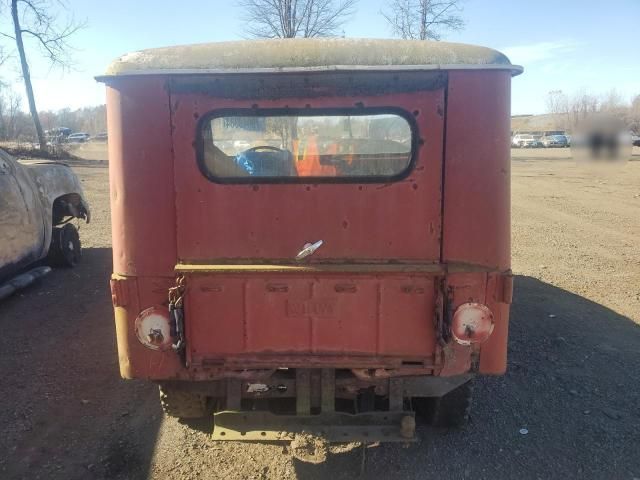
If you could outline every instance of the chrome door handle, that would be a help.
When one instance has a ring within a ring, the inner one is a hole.
[[[323,240],[320,240],[312,244],[310,243],[306,243],[301,251],[296,255],[295,260],[301,260],[313,254],[317,249],[323,245]]]

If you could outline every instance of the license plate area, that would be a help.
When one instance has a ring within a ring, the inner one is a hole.
[[[200,364],[204,359],[233,357],[239,355],[273,354],[358,355],[409,357],[417,359],[434,356],[436,339],[434,322],[435,300],[435,277],[428,274],[395,273],[374,275],[325,273],[310,275],[259,273],[244,275],[226,273],[206,274],[186,274],[187,293],[185,301],[185,325],[192,364]]]

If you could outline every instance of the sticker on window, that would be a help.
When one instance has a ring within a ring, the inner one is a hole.
[[[401,177],[410,169],[414,146],[414,127],[404,115],[382,111],[374,113],[363,109],[334,112],[301,110],[262,111],[258,110],[238,111],[222,114],[214,114],[204,119],[199,130],[200,158],[201,166],[208,177],[215,181],[235,181],[256,182],[265,181],[352,180],[369,181],[388,180]]]

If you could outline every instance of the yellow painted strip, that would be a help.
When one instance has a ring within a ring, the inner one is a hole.
[[[303,273],[326,272],[373,273],[411,272],[430,273],[443,273],[444,269],[442,265],[438,264],[323,264],[301,265],[276,265],[270,264],[266,265],[256,264],[178,264],[174,267],[176,272],[185,273],[235,273],[256,272],[279,273]]]

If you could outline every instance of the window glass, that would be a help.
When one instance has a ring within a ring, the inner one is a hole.
[[[329,179],[346,178],[370,179],[393,178],[407,171],[410,165],[412,156],[413,132],[408,120],[399,114],[389,113],[368,113],[360,109],[352,112],[348,111],[328,114],[304,111],[262,112],[253,110],[244,115],[236,111],[229,115],[215,116],[203,122],[201,129],[201,163],[209,177],[216,179],[234,179],[252,181],[263,179],[277,179],[294,181],[305,177]]]

